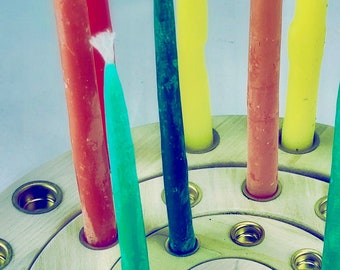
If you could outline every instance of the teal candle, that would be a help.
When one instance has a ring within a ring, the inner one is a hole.
[[[113,59],[113,34],[109,32],[104,32],[95,37],[91,42],[104,56],[105,61],[104,76],[104,101],[108,147],[111,173],[111,177],[118,232],[118,237],[121,255],[121,262],[123,270],[149,269],[149,265],[141,201],[139,189],[133,143],[130,130],[128,115],[122,88]]]
[[[188,178],[188,172],[183,131],[183,127],[179,87],[177,56],[175,28],[173,3],[172,0],[154,0],[154,22],[157,77],[158,100],[161,140],[161,148],[163,173],[169,231],[168,247],[170,251],[177,255],[185,255],[194,251],[197,247],[197,241],[195,237],[192,222],[192,215],[189,197]]]
[[[327,211],[323,253],[322,264],[322,269],[327,270],[340,269],[340,261],[336,258],[339,256],[340,244],[340,228],[339,224],[340,206],[340,201],[339,197],[340,191],[340,84],[339,86],[336,113],[333,144],[331,174],[327,202]]]

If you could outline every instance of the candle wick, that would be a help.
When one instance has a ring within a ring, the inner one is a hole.
[[[114,63],[114,46],[115,32],[112,32],[108,30],[107,31],[101,32],[96,35],[91,37],[90,39],[90,43],[101,55],[106,63]]]

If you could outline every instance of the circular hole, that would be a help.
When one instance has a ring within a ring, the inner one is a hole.
[[[295,270],[306,270],[310,269],[317,270],[321,270],[322,261],[322,257],[320,253],[317,251],[310,249],[303,249],[296,251],[291,258],[291,267]]]
[[[189,182],[189,193],[190,203],[191,207],[193,207],[199,203],[201,201],[202,197],[202,192],[200,188],[195,184],[191,182]]]
[[[263,240],[265,236],[265,232],[262,226],[254,222],[246,221],[245,222],[241,222],[233,226],[230,232],[230,236],[233,242],[237,244],[238,245],[247,247],[254,246],[260,244]]]
[[[90,244],[89,244],[87,240],[84,232],[84,228],[81,228],[80,232],[79,233],[79,240],[82,245],[87,248],[93,250],[103,250],[108,249],[114,246],[118,243],[118,238],[116,239],[115,240],[113,243],[106,246],[94,246]]]
[[[218,133],[215,129],[212,130],[213,134],[213,141],[211,145],[207,148],[202,150],[193,150],[186,148],[186,152],[192,154],[201,154],[209,152],[213,150],[219,145],[220,141],[220,137]]]
[[[325,196],[321,198],[316,202],[314,209],[317,216],[321,219],[325,221],[326,220],[327,206],[327,196]]]
[[[313,151],[318,147],[320,143],[320,139],[317,133],[314,133],[313,142],[311,146],[309,148],[305,149],[291,149],[287,148],[282,145],[282,129],[280,129],[279,132],[279,149],[287,153],[294,154],[305,154]]]
[[[259,202],[267,202],[275,199],[280,196],[280,195],[282,191],[282,186],[279,180],[276,192],[271,196],[269,197],[262,198],[256,197],[249,193],[246,186],[246,180],[244,180],[241,187],[242,192],[244,196],[251,200]]]
[[[46,213],[54,209],[61,203],[62,199],[62,192],[60,188],[56,185],[50,182],[46,181],[34,181],[25,184],[21,186],[13,193],[12,200],[13,205],[19,210],[25,213],[32,214],[39,214]]]
[[[192,250],[189,251],[185,253],[179,253],[174,251],[170,246],[170,240],[168,237],[165,242],[165,250],[170,254],[174,256],[183,257],[189,256],[195,253],[199,248],[200,247],[199,242],[197,238],[195,238],[195,245]]]
[[[190,203],[191,207],[193,207],[197,205],[200,202],[202,198],[202,191],[199,186],[191,182],[190,181],[188,185],[189,191],[189,195]],[[162,200],[166,205],[165,191],[163,188],[161,195]]]
[[[0,269],[4,269],[10,262],[12,258],[13,252],[12,254],[12,249],[8,242],[2,239],[0,239]]]

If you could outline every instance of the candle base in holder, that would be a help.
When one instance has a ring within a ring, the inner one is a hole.
[[[243,265],[252,269],[297,269],[294,265],[314,262],[314,269],[321,269],[321,257],[323,245],[325,196],[327,196],[333,136],[333,127],[318,124],[316,129],[320,142],[317,148],[309,153],[296,155],[279,150],[279,180],[281,184],[281,193],[275,199],[265,202],[251,200],[242,194],[242,184],[246,176],[246,116],[221,116],[213,118],[214,127],[220,138],[220,143],[214,150],[200,154],[187,154],[189,169],[190,193],[192,204],[193,224],[200,248],[190,256],[178,257],[169,253],[165,247],[168,234],[166,207],[162,198],[163,186],[159,131],[159,124],[153,124],[133,129],[137,166],[143,210],[150,264],[150,269],[173,269],[173,264],[178,269],[208,269],[216,265],[229,268]],[[58,158],[49,162],[34,170],[13,184],[0,194],[0,225],[2,229],[0,238],[10,245],[11,256],[5,252],[0,242],[0,262],[0,268],[7,263],[6,269],[76,269],[121,269],[119,243],[112,247],[101,250],[95,250],[85,247],[79,240],[79,233],[83,226],[77,189],[71,154],[66,153]],[[12,196],[17,188],[26,183],[42,179],[58,185],[62,193],[62,201],[57,207],[46,213],[32,215],[19,210],[12,203]]]

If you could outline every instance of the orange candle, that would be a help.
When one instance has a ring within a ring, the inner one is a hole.
[[[71,139],[73,159],[79,192],[84,225],[84,235],[89,245],[96,247],[104,247],[114,243],[117,236],[116,225],[114,215],[108,156],[105,141],[99,98],[97,88],[92,47],[89,42],[91,36],[90,31],[86,0],[54,0],[55,11],[65,88],[69,117],[69,124]]]
[[[247,167],[246,190],[252,196],[260,199],[265,198],[269,198],[276,193],[278,186],[278,152],[279,106],[278,101],[279,75],[281,35],[282,0],[251,0],[248,66],[248,94],[247,98],[248,120],[248,158]]]

